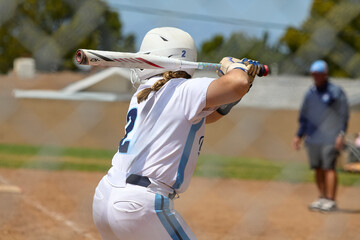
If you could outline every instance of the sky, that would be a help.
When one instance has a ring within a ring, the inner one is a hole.
[[[269,32],[269,43],[275,43],[285,32],[286,28],[290,26],[299,27],[308,16],[311,6],[312,0],[252,0],[248,1],[242,0],[183,0],[179,1],[173,0],[105,0],[111,9],[118,12],[123,26],[123,34],[133,33],[136,37],[136,48],[139,49],[142,39],[147,32],[153,28],[167,26],[180,28],[189,33],[195,40],[197,47],[200,47],[203,42],[209,40],[218,33],[227,38],[231,36],[232,33],[241,32],[251,36],[261,37],[265,32]]]

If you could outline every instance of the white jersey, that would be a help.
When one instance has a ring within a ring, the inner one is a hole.
[[[215,110],[211,109],[204,110],[206,103],[206,95],[209,84],[215,79],[209,78],[179,79],[170,79],[158,92],[151,92],[148,99],[138,104],[136,95],[139,91],[150,86],[162,77],[156,77],[149,80],[139,88],[132,98],[127,115],[127,124],[125,128],[125,137],[120,141],[119,150],[115,155],[112,162],[114,168],[121,172],[129,174],[136,174],[148,177],[152,183],[164,184],[180,193],[185,191],[189,184],[194,171],[204,138],[205,117]]]

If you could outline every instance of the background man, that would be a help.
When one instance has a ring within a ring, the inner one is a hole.
[[[344,145],[345,141],[344,137],[346,132],[349,118],[348,107],[346,95],[340,87],[330,82],[328,78],[328,67],[326,62],[322,60],[317,60],[310,66],[310,72],[314,81],[314,85],[306,93],[299,115],[299,128],[293,142],[293,146],[295,150],[299,150],[302,138],[305,137],[305,141],[311,169],[315,169],[315,179],[319,194],[319,198],[308,206],[310,210],[333,211],[337,209],[336,200],[335,202],[337,185],[336,161]]]

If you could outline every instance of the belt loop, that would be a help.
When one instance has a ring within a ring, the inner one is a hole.
[[[180,197],[179,196],[175,190],[174,189],[173,193],[171,193],[168,195],[169,199],[173,200],[175,197],[176,199]]]

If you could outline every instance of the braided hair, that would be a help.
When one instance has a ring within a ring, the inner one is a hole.
[[[163,74],[162,76],[163,78],[155,82],[151,87],[141,90],[137,95],[137,102],[140,103],[148,98],[149,94],[153,91],[157,92],[157,91],[161,89],[161,87],[171,79],[176,78],[184,78],[188,79],[192,77],[186,72],[184,71],[174,71],[176,72],[170,71],[168,71],[164,73]]]

